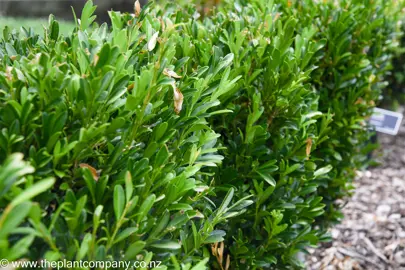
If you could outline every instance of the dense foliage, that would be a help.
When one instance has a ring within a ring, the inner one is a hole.
[[[392,63],[393,68],[392,69],[389,76],[389,85],[385,88],[381,97],[382,100],[380,102],[381,106],[396,110],[401,105],[405,104],[405,37],[404,33],[405,25],[405,17],[398,14],[393,14],[390,16],[396,16],[396,20],[397,34],[399,41],[399,45],[393,48],[394,57]]]
[[[221,14],[235,7],[240,17],[230,15],[227,22],[219,15],[213,25],[222,32],[219,39],[223,48],[238,55],[234,72],[242,75],[244,84],[227,108],[234,112],[223,116],[221,121],[212,123],[216,129],[220,128],[222,143],[226,146],[224,162],[217,174],[217,184],[244,187],[239,190],[240,199],[249,194],[255,194],[255,208],[248,208],[247,218],[230,220],[224,230],[237,231],[239,236],[228,239],[232,256],[239,268],[245,268],[241,264],[269,267],[275,262],[279,265],[299,265],[295,255],[300,250],[325,238],[324,230],[331,224],[340,220],[341,199],[350,194],[356,169],[360,169],[367,164],[366,155],[374,146],[368,144],[370,133],[366,121],[384,86],[393,51],[397,45],[396,19],[401,7],[398,2],[370,1],[346,1],[317,3],[313,1],[280,1],[279,5],[264,1],[250,2],[235,2],[225,7]],[[245,38],[234,37],[231,33],[242,32]],[[255,49],[249,50],[252,45]]]
[[[339,200],[350,194],[355,171],[366,165],[365,155],[373,148],[366,143],[370,134],[366,121],[386,84],[386,77],[398,39],[396,19],[400,16],[402,2],[370,1],[230,1],[224,2],[204,16],[199,16],[201,11],[188,4],[168,4],[162,8],[150,4],[142,8],[136,1],[133,15],[110,11],[111,25],[93,25],[95,7],[88,1],[73,32],[67,36],[59,35],[59,23],[51,15],[44,37],[24,28],[19,32],[5,27],[0,45],[0,256],[13,261],[22,258],[57,260],[125,260],[162,261],[161,269],[277,269],[302,267],[296,255],[326,239],[328,226],[341,218]]]

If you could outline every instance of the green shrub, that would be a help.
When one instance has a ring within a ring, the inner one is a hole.
[[[226,243],[232,257],[232,264],[235,269],[268,268],[272,265],[300,265],[294,256],[300,248],[316,243],[321,234],[310,229],[315,217],[323,214],[322,198],[314,194],[318,186],[313,181],[328,171],[328,167],[316,168],[315,164],[310,158],[310,142],[314,148],[319,141],[323,140],[326,134],[318,134],[316,127],[316,119],[323,117],[317,110],[317,95],[308,83],[309,75],[314,67],[307,63],[323,45],[324,41],[315,42],[303,40],[307,37],[295,35],[298,20],[289,16],[282,16],[277,19],[277,6],[257,1],[248,3],[241,3],[242,8],[237,19],[231,15],[225,19],[227,7],[213,24],[219,33],[220,47],[239,56],[234,65],[234,72],[242,76],[239,90],[233,98],[222,101],[233,113],[218,117],[212,124],[221,134],[221,142],[227,148],[223,152],[225,157],[221,169],[217,171],[215,184],[224,188],[235,187],[235,193],[240,199],[253,194],[255,199],[255,206],[249,208],[242,218],[229,221],[223,230],[234,232],[228,235]],[[294,45],[303,47],[298,50],[292,50]],[[254,6],[264,3],[260,8]]]
[[[224,162],[216,174],[216,183],[224,188],[234,186],[239,197],[255,194],[255,208],[249,208],[243,219],[230,220],[224,230],[238,233],[227,238],[231,257],[236,268],[246,268],[243,264],[267,268],[276,263],[277,267],[300,266],[296,253],[327,238],[325,231],[329,225],[341,219],[342,199],[351,193],[356,170],[367,166],[366,154],[376,146],[368,143],[371,133],[366,121],[385,86],[393,50],[397,45],[396,16],[404,4],[379,1],[324,1],[320,3],[312,1],[279,1],[279,5],[264,1],[228,1],[215,22],[211,23],[218,32],[220,47],[239,56],[234,72],[242,75],[244,83],[227,108],[232,110],[233,114],[222,116],[211,125],[220,129],[222,143],[226,146]],[[226,15],[234,6],[238,14]]]
[[[385,78],[396,43],[395,19],[401,6],[380,1],[322,1],[230,1],[222,3],[212,14],[199,18],[197,9],[190,5],[168,4],[162,8],[146,5],[141,11],[136,4],[134,14],[110,13],[111,25],[92,26],[94,6],[88,1],[74,31],[66,37],[59,34],[59,24],[51,15],[45,35],[41,37],[26,29],[19,33],[5,29],[0,44],[0,191],[0,257],[15,261],[20,258],[58,260],[126,260],[162,261],[161,269],[281,269],[302,267],[296,255],[328,238],[327,227],[341,217],[339,200],[349,194],[355,171],[366,164],[365,155],[371,148],[366,142],[370,133],[365,122],[386,83]]]
[[[112,28],[110,32],[106,24],[94,29],[88,28],[93,20],[94,7],[89,1],[83,11],[80,25],[68,38],[58,35],[58,24],[51,15],[46,37],[42,38],[26,30],[22,37],[6,30],[0,46],[1,69],[0,74],[1,99],[0,116],[0,159],[4,164],[0,171],[9,178],[1,179],[2,189],[0,207],[4,210],[0,222],[1,240],[0,257],[12,260],[24,255],[32,259],[102,260],[137,259],[179,262],[196,264],[203,256],[193,259],[193,254],[205,244],[220,241],[222,233],[214,230],[215,224],[226,219],[227,209],[213,207],[205,197],[213,189],[209,185],[210,174],[204,168],[215,167],[223,158],[216,154],[216,141],[218,136],[207,123],[207,118],[225,111],[218,110],[219,98],[232,89],[235,82],[226,81],[227,87],[219,88],[218,81],[227,73],[232,62],[231,54],[208,66],[195,67],[194,49],[184,38],[193,24],[185,19],[184,30],[177,31],[173,24],[182,22],[180,12],[161,17],[146,7],[137,17],[111,12]],[[181,229],[186,223],[193,224],[194,236],[200,239],[191,247],[179,243],[189,235]],[[17,152],[22,153],[29,164],[20,163],[21,155],[11,155]],[[35,195],[37,203],[25,202]],[[238,212],[250,202],[246,200]]]
[[[327,206],[327,214],[321,218],[326,222],[337,222],[342,218],[339,209],[343,205],[341,199],[350,194],[353,188],[352,184],[356,170],[364,168],[367,163],[367,154],[377,146],[370,143],[369,137],[372,133],[366,128],[369,124],[365,121],[372,114],[372,109],[379,100],[383,90],[387,85],[387,76],[390,69],[393,52],[398,47],[397,17],[404,5],[402,1],[327,1],[322,4],[316,4],[312,1],[295,1],[293,9],[284,5],[285,12],[291,11],[296,16],[303,16],[302,20],[312,22],[314,27],[321,30],[314,32],[314,40],[323,39],[327,41],[324,49],[320,51],[320,56],[313,64],[319,67],[311,75],[311,84],[316,88],[320,95],[319,102],[319,110],[324,113],[328,112],[332,114],[327,134],[328,139],[322,142],[313,153],[314,158],[322,159],[321,163],[332,165],[333,169],[329,174],[330,178],[319,181],[320,188],[318,192],[322,197]],[[303,28],[298,31],[305,33],[312,30]]]

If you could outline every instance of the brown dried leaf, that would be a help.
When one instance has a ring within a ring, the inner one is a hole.
[[[183,95],[180,90],[180,89],[173,85],[174,97],[174,109],[177,115],[178,114],[179,114],[182,109],[183,99]]]
[[[165,68],[163,72],[163,74],[169,77],[174,78],[180,78],[183,77],[179,75],[174,71],[170,70],[166,68]]]
[[[217,247],[218,243],[214,243],[216,244],[211,244],[211,251],[214,257],[215,256],[216,258],[217,254]]]
[[[358,98],[355,103],[355,105],[362,104],[363,103],[363,99],[362,98]]]
[[[13,80],[13,76],[12,73],[13,67],[9,66],[7,66],[6,69],[5,77],[6,77],[8,81],[12,81]]]
[[[99,178],[99,175],[96,169],[93,167],[87,164],[84,163],[80,163],[82,164],[79,164],[80,168],[88,168],[90,171],[93,177],[93,179],[97,182]]]
[[[230,264],[230,256],[228,253],[226,261],[225,270],[229,270]]]
[[[168,18],[165,18],[165,20],[166,28],[170,29],[174,27],[174,25],[172,21]]]
[[[166,26],[162,18],[159,18],[159,20],[161,27],[162,32],[164,32],[166,28]]]
[[[280,13],[276,13],[276,15],[273,20],[274,23],[276,20],[280,18]]]
[[[313,143],[311,138],[308,138],[306,141],[306,155],[308,160],[310,155],[312,144]]]
[[[139,16],[141,12],[141,8],[139,0],[136,0],[134,4],[134,8],[135,16],[138,17],[139,17]]]
[[[218,259],[221,266],[222,266],[223,260],[224,244],[224,242],[222,242],[221,241],[220,246],[218,249]]]
[[[96,54],[94,57],[93,66],[96,66],[99,60],[99,55]]]
[[[133,82],[132,84],[131,84],[127,87],[127,91],[129,91],[129,92],[133,90],[135,85]]]

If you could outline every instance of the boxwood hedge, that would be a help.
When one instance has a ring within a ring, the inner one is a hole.
[[[201,10],[188,3],[148,4],[141,8],[137,0],[133,15],[110,11],[111,25],[93,23],[95,7],[91,1],[87,2],[73,32],[66,36],[59,34],[59,25],[52,14],[42,36],[29,29],[4,29],[0,46],[0,257],[11,261],[25,259],[34,260],[161,261],[160,269],[287,269],[304,267],[297,254],[328,239],[327,228],[341,218],[342,199],[350,194],[355,171],[367,165],[365,155],[374,147],[367,142],[371,133],[366,121],[385,86],[399,34],[396,20],[401,17],[402,1],[303,1],[227,0],[210,10]]]

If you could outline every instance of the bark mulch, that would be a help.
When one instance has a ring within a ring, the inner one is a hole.
[[[405,269],[405,119],[404,119],[398,136],[380,135],[378,139],[381,147],[376,154],[381,165],[359,173],[355,183],[356,189],[353,197],[349,198],[346,206],[343,211],[345,217],[342,222],[331,230],[333,242],[311,251],[307,259],[307,269],[314,270],[338,270],[363,269],[367,270],[380,269],[394,270]]]

